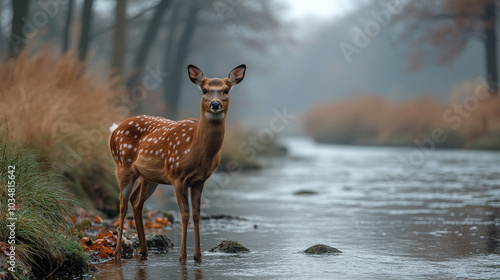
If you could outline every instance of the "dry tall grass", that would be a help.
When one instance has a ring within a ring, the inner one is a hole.
[[[430,136],[431,131],[436,128],[444,129],[449,139],[439,146],[444,147],[500,149],[500,98],[492,94],[486,101],[481,97],[488,94],[484,85],[478,82],[467,81],[455,86],[451,91],[449,103],[442,103],[427,96],[422,96],[411,100],[400,102],[393,102],[376,95],[371,95],[356,97],[348,101],[323,103],[314,107],[308,112],[305,122],[305,129],[316,141],[343,144],[380,145],[393,145],[410,146],[415,145],[415,139],[422,140]]]
[[[0,129],[27,146],[38,151],[41,155],[40,162],[49,163],[51,169],[67,178],[68,186],[82,201],[92,203],[97,209],[112,215],[118,208],[118,196],[113,166],[107,145],[109,134],[108,127],[114,121],[120,121],[127,115],[127,109],[116,102],[117,98],[124,93],[124,88],[120,86],[119,80],[86,73],[84,69],[85,65],[79,61],[74,53],[69,53],[59,58],[53,58],[48,49],[33,56],[24,51],[16,59],[0,65]]]

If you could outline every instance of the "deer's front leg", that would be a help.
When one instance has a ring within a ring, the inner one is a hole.
[[[197,187],[192,187],[191,190],[191,198],[193,217],[195,237],[195,248],[194,259],[197,263],[202,261],[201,248],[200,235],[199,231],[200,213],[200,205],[203,186],[202,184],[201,186]]]
[[[175,190],[178,206],[181,214],[182,224],[182,228],[181,247],[179,261],[180,259],[181,264],[186,264],[187,258],[186,248],[187,230],[189,219],[190,212],[189,208],[188,195],[187,188],[182,184],[175,184]]]

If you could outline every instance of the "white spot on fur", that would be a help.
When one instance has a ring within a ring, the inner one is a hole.
[[[113,123],[109,128],[110,133],[113,133],[119,125],[115,123]]]

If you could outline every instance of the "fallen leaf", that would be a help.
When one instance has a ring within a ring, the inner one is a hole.
[[[97,224],[101,224],[103,223],[103,219],[99,216],[97,214],[94,218],[94,222]]]
[[[152,226],[154,228],[160,228],[165,227],[163,226],[158,223],[153,223]]]
[[[168,219],[167,219],[163,217],[157,217],[155,220],[156,222],[164,225],[167,226],[169,225],[169,223]]]
[[[91,246],[92,244],[92,242],[90,238],[88,237],[82,237],[81,239],[82,243],[86,244],[87,246]]]
[[[104,239],[98,239],[93,243],[96,244],[98,246],[106,246],[107,244],[106,240]]]
[[[101,239],[105,237],[109,237],[114,235],[113,234],[112,232],[101,232],[103,233],[99,233],[97,236],[97,239]]]

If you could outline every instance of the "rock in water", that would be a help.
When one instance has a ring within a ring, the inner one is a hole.
[[[321,244],[318,244],[314,245],[305,250],[304,253],[309,254],[329,254],[342,253],[341,251],[335,248],[331,247],[327,245]]]
[[[319,194],[316,191],[312,190],[300,190],[293,193],[295,195],[314,195]]]
[[[173,248],[174,245],[172,243],[167,237],[166,235],[155,235],[151,236],[146,236],[146,240],[148,249],[152,250],[156,250],[159,252],[168,252],[168,249]]]
[[[249,252],[251,251],[238,242],[225,240],[215,247],[209,250],[211,252],[234,253],[238,253]]]

